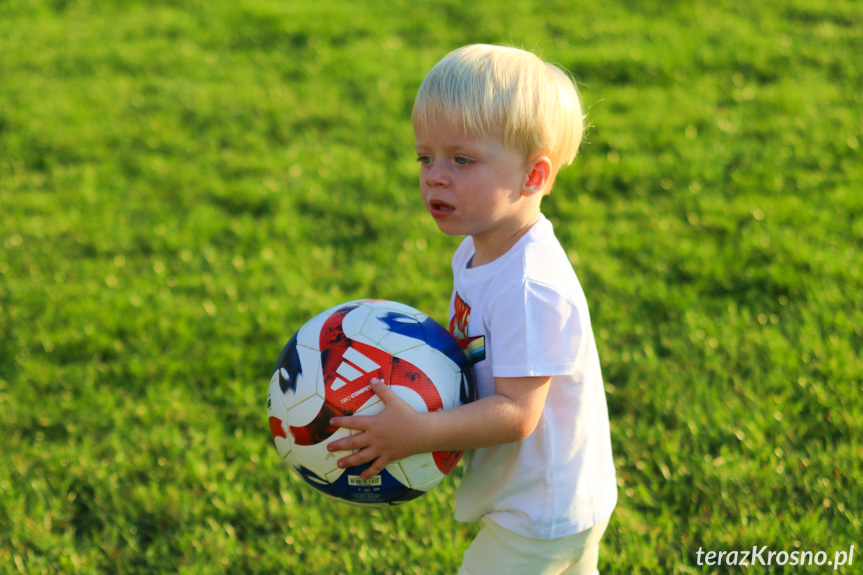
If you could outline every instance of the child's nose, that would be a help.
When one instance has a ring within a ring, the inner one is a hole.
[[[425,181],[427,186],[432,187],[440,187],[448,185],[449,181],[449,177],[444,168],[437,163],[433,163],[427,168],[425,175]]]

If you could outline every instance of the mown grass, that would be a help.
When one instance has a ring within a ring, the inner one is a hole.
[[[863,11],[855,1],[463,3],[233,2],[115,2],[12,0],[0,4],[0,415],[0,571],[14,573],[454,573],[475,529],[452,520],[453,479],[423,499],[397,509],[371,511],[329,503],[289,474],[269,441],[264,405],[269,371],[287,337],[312,314],[349,298],[376,297],[404,301],[444,321],[450,287],[449,256],[458,239],[440,235],[418,202],[409,113],[416,87],[433,63],[453,47],[476,41],[514,44],[535,50],[569,68],[578,79],[592,126],[586,144],[544,205],[588,293],[606,378],[621,499],[602,548],[601,569],[611,573],[689,573],[715,570],[695,564],[697,549],[833,550],[860,547],[863,455],[861,444],[863,173],[860,163]]]

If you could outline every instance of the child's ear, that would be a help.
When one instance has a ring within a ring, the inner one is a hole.
[[[546,156],[540,156],[530,161],[529,167],[529,172],[524,187],[523,193],[527,195],[532,195],[536,193],[543,193],[550,180],[552,173],[552,167],[551,160]]]

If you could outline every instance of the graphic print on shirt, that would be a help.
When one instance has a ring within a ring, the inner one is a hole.
[[[485,340],[484,336],[472,337],[468,337],[468,328],[470,320],[471,310],[470,306],[462,300],[460,294],[456,293],[455,304],[455,312],[450,322],[449,328],[452,335],[456,338],[468,357],[470,365],[473,365],[485,359]]]

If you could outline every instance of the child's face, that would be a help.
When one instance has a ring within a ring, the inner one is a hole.
[[[472,235],[478,257],[489,261],[504,253],[520,236],[519,231],[533,223],[538,216],[539,204],[528,194],[523,194],[531,171],[529,162],[521,155],[505,147],[502,141],[495,137],[483,137],[465,132],[461,125],[454,124],[439,116],[424,129],[416,129],[416,152],[421,166],[420,188],[424,205],[435,220],[440,230],[451,235]]]

